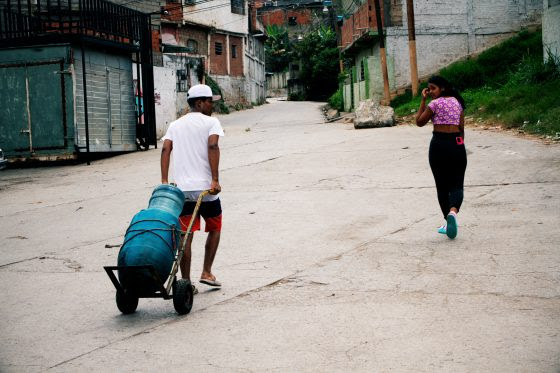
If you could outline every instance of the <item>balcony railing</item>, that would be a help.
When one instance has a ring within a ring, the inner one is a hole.
[[[149,15],[136,11],[132,9],[102,0],[1,0],[0,5],[0,43],[4,44],[8,41],[14,42],[15,39],[39,38],[55,34],[64,35],[87,35],[93,37],[131,45],[137,47],[144,36],[143,32],[149,28]]]

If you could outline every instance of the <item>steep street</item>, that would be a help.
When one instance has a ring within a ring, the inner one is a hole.
[[[427,156],[432,127],[417,128],[409,125],[356,131],[351,124],[325,123],[318,103],[269,100],[269,104],[219,117],[227,135],[220,140],[222,200],[225,222],[213,272],[225,286],[216,292],[200,284],[191,314],[178,317],[170,300],[141,299],[135,315],[121,315],[114,303],[115,290],[102,267],[116,264],[120,244],[131,217],[147,205],[152,190],[160,182],[159,159],[161,148],[122,155],[76,166],[5,170],[0,172],[0,335],[0,372],[69,371],[275,371],[555,372],[560,371],[560,146],[500,133],[467,128],[468,162],[463,209],[459,215],[459,236],[453,241],[435,232],[442,222]],[[200,276],[204,234],[196,234],[193,246],[193,278]]]

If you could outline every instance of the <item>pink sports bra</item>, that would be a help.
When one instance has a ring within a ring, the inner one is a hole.
[[[460,123],[461,114],[463,110],[458,100],[454,97],[439,97],[431,101],[428,106],[433,113],[432,120],[433,124],[459,125]]]

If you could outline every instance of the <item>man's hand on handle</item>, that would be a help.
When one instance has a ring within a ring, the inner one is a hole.
[[[213,180],[211,184],[210,191],[209,193],[213,195],[217,195],[221,191],[221,187],[218,181],[214,180]]]

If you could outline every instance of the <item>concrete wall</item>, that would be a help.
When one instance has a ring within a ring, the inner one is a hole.
[[[246,79],[243,77],[234,77],[226,75],[211,75],[211,78],[215,80],[220,87],[222,91],[223,98],[226,104],[231,105],[237,104],[241,104],[245,105],[250,104],[245,94],[246,84]]]
[[[182,53],[176,54],[163,54],[164,67],[174,72],[174,80],[167,82],[160,82],[154,78],[155,82],[155,87],[167,87],[167,85],[174,84],[176,93],[175,100],[175,115],[177,118],[187,113],[189,109],[187,101],[187,90],[192,86],[201,83],[197,75],[198,66],[205,63],[203,58],[186,56],[186,55]],[[186,83],[184,87],[178,88],[177,85],[177,71],[180,70],[186,71]]]
[[[479,52],[511,36],[527,25],[540,23],[543,6],[543,0],[460,0],[450,1],[441,0],[437,1],[414,1],[415,19],[419,76],[430,75],[447,65],[470,54]],[[394,86],[399,87],[410,84],[410,80],[406,2],[401,0],[398,6],[402,7],[403,19],[403,27],[396,26],[387,28],[387,49],[388,57],[393,58],[395,65],[395,70],[390,79],[394,81]]]
[[[260,38],[256,38],[250,35],[247,38],[247,45],[243,52],[245,52],[244,73],[247,82],[246,86],[247,100],[251,102],[251,103],[260,104],[264,103],[266,98],[266,81],[265,72],[264,49],[264,41]]]
[[[291,78],[289,72],[281,72],[279,73],[274,73],[266,77],[266,93],[267,97],[286,97],[288,85],[287,81]]]
[[[165,133],[170,123],[176,119],[177,119],[176,98],[177,100],[176,79],[176,70],[168,67],[154,67],[154,86],[156,121],[156,136],[159,140]]]
[[[560,0],[544,0],[544,9],[542,25],[543,29],[543,38],[544,58],[546,62],[551,57],[560,62]]]
[[[247,0],[245,2],[245,15],[236,14],[231,12],[231,4],[230,0],[214,0],[212,1],[201,2],[198,4],[189,6],[187,2],[183,9],[183,16],[185,21],[212,27],[218,30],[220,30],[244,34],[248,33],[248,19]]]
[[[352,91],[352,85],[350,84],[347,84],[343,85],[343,93],[344,107],[344,111],[348,112],[352,110],[352,94],[351,89]]]

